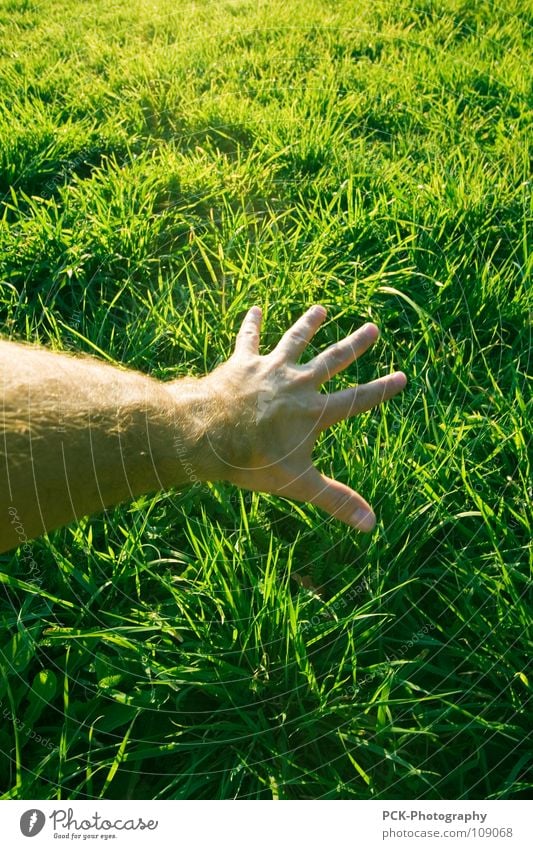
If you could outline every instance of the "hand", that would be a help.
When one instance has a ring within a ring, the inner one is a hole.
[[[359,493],[340,482],[321,474],[313,464],[311,455],[318,434],[339,421],[366,411],[393,397],[406,386],[406,376],[399,372],[331,394],[323,394],[317,390],[327,380],[346,368],[375,342],[380,333],[375,324],[368,323],[304,364],[298,365],[297,361],[326,317],[325,307],[317,305],[310,308],[284,335],[274,350],[265,356],[259,355],[259,341],[262,316],[261,309],[255,305],[249,310],[239,331],[233,355],[202,380],[221,413],[220,423],[208,432],[208,441],[219,462],[219,477],[246,489],[271,493],[317,505],[331,515],[361,531],[368,532],[374,528],[376,519],[372,509]]]

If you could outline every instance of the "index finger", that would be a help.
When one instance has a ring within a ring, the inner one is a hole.
[[[325,396],[325,401],[319,424],[323,430],[347,418],[367,411],[394,397],[405,388],[407,381],[406,375],[402,372],[396,372],[367,383],[333,393]]]

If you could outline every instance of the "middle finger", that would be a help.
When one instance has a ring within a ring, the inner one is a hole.
[[[327,380],[346,368],[356,359],[364,353],[379,337],[379,330],[375,324],[367,323],[341,341],[334,344],[301,367],[317,385],[321,385]]]

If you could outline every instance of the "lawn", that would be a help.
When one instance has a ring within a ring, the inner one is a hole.
[[[229,355],[244,312],[256,302],[264,308],[263,353],[310,304],[323,303],[329,310],[308,357],[371,319],[381,327],[381,339],[367,356],[323,388],[332,391],[400,368],[409,376],[406,391],[382,407],[324,433],[314,454],[319,469],[357,488],[375,509],[379,523],[371,535],[361,535],[310,506],[216,484],[151,495],[69,526],[0,557],[0,795],[7,799],[406,799],[520,799],[531,795],[531,471],[528,453],[531,179],[528,143],[532,129],[531,4],[526,0],[222,0],[113,2],[0,0],[0,332],[4,338],[34,341],[54,349],[84,352],[167,379],[209,371]]]

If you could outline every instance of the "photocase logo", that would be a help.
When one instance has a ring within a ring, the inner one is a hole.
[[[44,813],[37,809],[31,809],[22,814],[20,821],[20,828],[23,835],[27,837],[33,837],[40,833],[45,823],[46,819]]]

